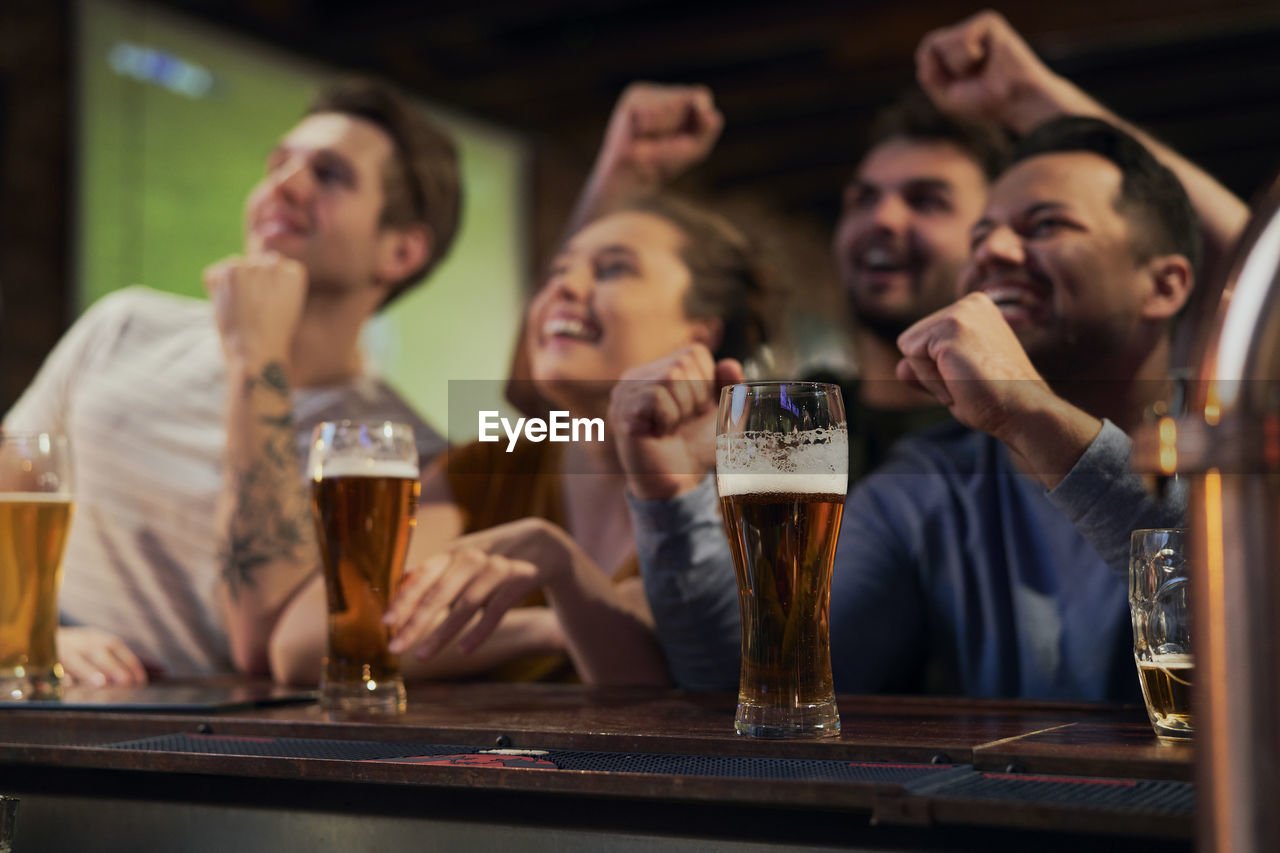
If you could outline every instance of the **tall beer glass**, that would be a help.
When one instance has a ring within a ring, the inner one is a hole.
[[[328,614],[328,649],[321,682],[321,705],[330,710],[372,713],[402,713],[407,700],[397,657],[388,652],[389,630],[382,619],[399,586],[419,491],[417,450],[410,426],[391,422],[340,421],[320,423],[315,429],[308,468],[312,479],[312,505],[324,567]]]
[[[61,575],[61,562],[73,511],[70,451],[65,437],[44,433],[8,434],[0,437],[0,699],[60,699],[62,670],[57,658],[55,638],[58,621],[57,592]]]
[[[829,639],[829,605],[832,568],[847,487],[848,443],[844,409],[838,386],[803,382],[756,382],[725,387],[720,397],[716,443],[717,484],[737,575],[742,626],[740,694],[734,729],[741,735],[770,738],[810,738],[837,735],[841,726],[833,692]]]

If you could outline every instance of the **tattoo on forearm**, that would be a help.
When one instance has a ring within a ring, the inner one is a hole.
[[[265,415],[260,418],[260,423],[266,426],[270,426],[285,429],[292,429],[294,421],[291,412],[276,416]]]
[[[263,454],[267,461],[271,463],[272,469],[279,471],[288,467],[289,454],[292,452],[292,448],[287,445],[284,447],[279,447],[275,441],[269,439],[264,443],[263,450]]]
[[[284,363],[277,361],[272,361],[267,364],[258,376],[250,376],[245,381],[244,391],[247,394],[257,388],[264,388],[278,396],[287,398],[289,394],[289,385]]]
[[[261,416],[258,421],[265,433],[257,460],[244,469],[234,472],[235,506],[222,556],[223,577],[233,598],[238,598],[241,591],[256,584],[256,574],[262,566],[281,560],[300,560],[311,543],[311,522],[305,496],[296,479],[293,416],[288,410],[284,414]],[[274,397],[288,398],[289,388],[283,365],[272,361],[259,375],[245,380],[244,391],[247,396],[259,387]]]

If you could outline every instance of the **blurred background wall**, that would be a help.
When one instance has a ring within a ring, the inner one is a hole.
[[[840,310],[825,245],[870,115],[912,81],[914,47],[924,32],[970,15],[977,7],[948,0],[897,2],[594,0],[199,0],[8,0],[0,5],[0,174],[5,192],[0,227],[0,412],[8,408],[72,318],[102,292],[137,282],[199,294],[202,266],[238,249],[241,205],[272,142],[295,121],[315,83],[344,69],[384,74],[412,91],[462,138],[468,195],[462,240],[434,280],[373,327],[367,343],[394,383],[442,425],[445,379],[503,378],[522,300],[553,247],[595,151],[613,101],[632,79],[707,83],[728,121],[716,153],[680,187],[718,200],[788,251],[778,256],[795,288],[787,316],[804,360],[839,359],[843,342],[825,321]],[[1068,5],[1014,0],[998,6],[1051,66],[1191,157],[1248,199],[1280,165],[1280,4],[1272,0],[1082,0]]]

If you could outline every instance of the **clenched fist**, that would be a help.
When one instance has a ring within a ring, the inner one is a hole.
[[[615,385],[611,395],[608,419],[631,492],[639,498],[652,500],[671,498],[691,490],[715,467],[715,421],[720,387],[743,380],[742,366],[732,358],[715,362],[706,345],[693,344],[655,362],[627,371]]]
[[[1014,333],[990,297],[981,293],[973,293],[915,323],[897,339],[904,357],[898,366],[897,377],[930,391],[962,424],[1001,437],[1020,414],[1054,393],[1040,376]]]
[[[917,79],[928,96],[944,112],[970,119],[993,121],[1019,133],[1025,133],[1044,120],[1064,113],[1092,114],[1096,105],[1070,82],[1053,73],[1035,54],[1023,39],[999,13],[987,9],[957,24],[932,31],[923,38],[916,52]]]
[[[287,361],[292,340],[302,313],[307,287],[307,273],[300,262],[275,253],[265,253],[248,257],[231,256],[207,268],[204,273],[204,283],[212,301],[224,350],[228,359],[256,365],[274,360]]]
[[[723,117],[715,107],[711,91],[704,86],[686,86],[634,83],[623,92],[612,114],[599,157],[598,172],[627,176],[636,183],[655,188],[660,187],[706,158],[718,139],[724,123]]]
[[[996,437],[1023,461],[1024,468],[1050,490],[1058,484],[1101,430],[1102,421],[1056,394],[1035,369],[1019,341],[992,299],[984,293],[971,293],[951,305],[917,322],[897,339],[904,357],[897,366],[897,378],[929,390],[961,423]]]

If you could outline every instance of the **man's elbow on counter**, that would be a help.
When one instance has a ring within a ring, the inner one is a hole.
[[[236,674],[249,677],[264,677],[269,674],[267,654],[265,650],[255,650],[247,646],[238,644],[233,640],[231,644],[231,660]]]
[[[269,643],[268,653],[269,672],[271,677],[276,683],[294,686],[314,687],[319,682],[323,650],[314,648],[312,644],[302,641],[286,632],[277,631]]]

